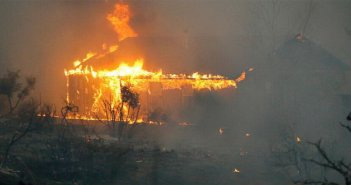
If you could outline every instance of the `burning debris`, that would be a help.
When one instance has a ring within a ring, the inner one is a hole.
[[[189,126],[193,124],[186,122],[185,122],[181,122],[177,124],[180,126]]]
[[[118,45],[108,46],[104,44],[102,53],[92,52],[87,53],[84,59],[73,61],[74,68],[69,70],[64,70],[67,81],[67,101],[80,107],[79,119],[97,119],[103,115],[102,108],[107,101],[110,108],[118,107],[121,111],[118,113],[126,118],[122,120],[130,123],[135,122],[155,121],[150,119],[149,115],[160,108],[163,110],[167,109],[171,110],[188,103],[190,98],[193,96],[193,91],[206,89],[211,90],[218,90],[231,87],[236,88],[238,83],[246,79],[246,74],[245,70],[237,79],[229,79],[221,75],[203,74],[196,72],[190,75],[182,74],[164,74],[161,70],[154,72],[143,69],[144,58],[134,61],[134,65],[129,65],[121,61],[119,66],[114,69],[94,69],[93,66],[87,64],[96,59],[101,58],[110,53],[118,51]],[[131,17],[131,13],[128,5],[124,4],[116,4],[114,12],[106,16],[107,20],[113,25],[114,29],[118,35],[118,40],[121,41],[131,37],[137,37],[138,35],[129,25],[129,21]],[[132,109],[138,113],[131,112],[130,105],[124,107],[122,91],[123,87],[128,87],[133,93],[138,94],[138,103]],[[250,67],[249,71],[254,70]],[[127,116],[132,113],[132,116]]]
[[[223,128],[219,128],[219,130],[218,130],[220,135],[222,135],[224,133],[224,129]]]
[[[240,170],[236,168],[235,167],[232,171],[232,173],[237,174],[235,173],[240,173]]]
[[[302,141],[301,138],[297,136],[296,138],[296,142],[299,143],[303,142]]]

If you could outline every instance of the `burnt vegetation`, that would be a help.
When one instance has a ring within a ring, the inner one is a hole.
[[[177,130],[172,130],[159,124],[154,125],[138,124],[137,119],[141,105],[139,101],[139,95],[128,86],[121,87],[122,100],[121,104],[114,104],[106,99],[101,106],[101,111],[105,117],[96,116],[96,120],[69,119],[69,116],[79,113],[79,107],[71,103],[66,102],[61,108],[36,100],[31,93],[35,85],[35,78],[22,78],[19,72],[9,72],[0,78],[1,103],[0,136],[0,185],[24,184],[28,185],[55,184],[144,184],[148,185],[167,184],[222,183],[227,183],[226,179],[217,178],[223,171],[215,170],[226,161],[208,151],[197,149],[175,151],[164,146],[161,142],[164,133],[170,134]],[[155,110],[148,115],[149,119],[155,120],[160,123],[170,119],[160,110]],[[209,174],[207,178],[199,179],[203,172]],[[230,163],[226,169],[231,168]],[[181,132],[186,131],[181,127]],[[204,172],[204,168],[209,169]]]
[[[179,153],[163,148],[156,142],[157,134],[161,128],[142,125],[138,127],[136,123],[140,108],[139,95],[126,86],[121,89],[123,101],[117,105],[113,105],[111,101],[105,100],[102,107],[106,117],[102,118],[98,117],[92,122],[77,119],[73,120],[68,119],[69,115],[73,115],[79,113],[79,107],[71,103],[67,103],[58,110],[55,105],[45,104],[33,98],[31,94],[35,84],[35,78],[22,78],[19,71],[14,72],[10,71],[0,78],[0,87],[2,108],[0,122],[0,185],[24,184],[28,185],[53,184],[137,184],[160,184],[160,168],[177,171],[172,164],[176,159],[179,166],[189,159],[189,153]],[[123,114],[122,109],[128,109],[127,114]]]
[[[296,134],[293,127],[290,127],[284,134],[282,142],[277,146],[272,148],[273,164],[286,171],[285,172],[291,179],[294,184],[301,185],[311,184],[316,185],[338,185],[335,176],[343,179],[345,185],[351,185],[351,164],[347,150],[343,153],[336,155],[339,150],[327,144],[323,144],[322,138],[314,142],[301,140]],[[351,113],[346,117],[347,123],[338,123],[347,133],[351,134],[351,128],[350,124],[351,118]],[[290,171],[296,171],[293,173]]]
[[[139,101],[139,94],[133,91],[129,85],[127,86],[121,86],[121,97],[122,101],[119,103],[113,102],[113,99],[104,99],[101,104],[100,109],[97,113],[94,113],[94,117],[102,124],[108,127],[111,131],[111,136],[117,136],[120,141],[124,135],[131,136],[133,130],[136,125],[140,110],[141,105]],[[127,134],[124,133],[125,126],[129,124],[133,125],[129,129]],[[123,110],[127,109],[126,112]]]
[[[72,104],[67,104],[60,109],[60,119],[55,118],[57,114],[55,106],[42,104],[30,96],[30,92],[34,89],[35,82],[35,78],[27,78],[22,82],[19,71],[14,72],[10,71],[0,79],[0,93],[2,100],[2,106],[0,122],[1,139],[0,146],[1,151],[0,156],[0,184],[4,185],[19,184],[70,184],[74,183],[93,184],[97,182],[107,181],[111,181],[121,166],[124,162],[123,157],[132,149],[126,145],[108,142],[103,138],[97,135],[94,127],[86,125],[82,122],[73,124],[67,119],[67,115],[77,113],[79,108]],[[133,109],[135,107],[135,101],[128,98],[127,101]]]

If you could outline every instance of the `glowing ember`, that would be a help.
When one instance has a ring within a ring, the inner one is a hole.
[[[240,173],[240,170],[236,168],[234,168],[232,172],[235,173]]]
[[[297,136],[296,138],[296,142],[299,143],[302,141],[300,137]]]
[[[186,122],[185,122],[181,122],[177,124],[180,126],[189,126],[193,124]]]
[[[224,133],[224,129],[223,128],[219,128],[219,130],[218,130],[220,135],[222,135]]]

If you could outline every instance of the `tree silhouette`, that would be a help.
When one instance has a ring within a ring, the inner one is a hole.
[[[20,140],[31,131],[31,128],[35,119],[39,105],[32,98],[30,101],[26,101],[30,93],[34,88],[36,80],[32,77],[26,77],[24,85],[20,82],[20,78],[19,71],[8,71],[4,76],[0,78],[0,95],[4,95],[7,99],[8,105],[7,109],[4,113],[0,115],[0,122],[1,130],[5,131],[7,143],[4,150],[1,162],[0,163],[0,168],[4,165],[8,158],[10,154],[11,148]]]
[[[0,117],[13,113],[21,102],[25,99],[34,88],[36,80],[32,77],[28,77],[25,79],[25,83],[23,87],[23,85],[19,80],[20,77],[19,72],[21,71],[8,71],[7,74],[0,78],[0,95],[5,95],[7,99],[9,105],[9,109],[7,113],[0,115]]]
[[[133,91],[130,84],[122,86],[121,83],[121,99],[120,103],[114,103],[112,98],[108,99],[101,100],[101,104],[102,114],[106,117],[102,120],[98,113],[95,114],[95,118],[102,123],[106,125],[111,128],[112,134],[113,136],[115,133],[115,129],[117,125],[117,134],[119,139],[121,139],[123,134],[124,128],[128,123],[133,123],[133,127],[136,123],[139,115],[140,107],[140,98],[138,93]],[[124,111],[127,106],[127,112]]]
[[[121,139],[125,125],[133,119],[134,119],[133,124],[134,126],[136,122],[137,121],[140,108],[139,95],[139,94],[133,91],[132,90],[130,85],[122,86],[121,84],[121,100],[122,100],[119,112],[120,122],[118,128],[118,135],[119,139]],[[124,106],[126,103],[128,107],[126,116],[124,116],[123,109],[124,111]],[[130,112],[131,112],[130,109],[132,108],[133,113],[131,115]],[[136,107],[137,109],[136,115],[135,116],[135,111]]]
[[[334,171],[335,172],[341,176],[344,180],[345,185],[351,185],[351,163],[347,162],[343,159],[333,159],[333,158],[330,153],[329,153],[323,148],[322,144],[322,140],[318,140],[317,142],[305,142],[309,145],[313,147],[316,151],[318,155],[319,159],[311,158],[304,158],[304,160],[317,166]],[[295,181],[295,183],[304,184],[313,184],[332,185],[336,185],[338,184],[334,182],[330,182],[326,176],[325,176],[323,180],[312,180],[308,179],[301,181]],[[340,123],[340,125],[344,128],[351,134],[351,126],[346,124]],[[349,121],[351,121],[351,113],[345,118]]]

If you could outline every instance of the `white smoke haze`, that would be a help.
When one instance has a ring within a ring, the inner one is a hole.
[[[293,134],[300,137],[305,141],[315,141],[321,138],[330,142],[336,153],[351,154],[346,147],[349,143],[348,136],[338,123],[344,121],[351,108],[350,68],[351,64],[351,37],[346,30],[351,28],[351,1],[343,0],[323,0],[319,1],[297,0],[216,0],[160,0],[158,1],[123,1],[130,5],[133,13],[131,25],[140,37],[127,39],[120,44],[121,57],[140,54],[145,58],[144,66],[151,71],[161,69],[165,72],[190,74],[195,71],[222,75],[234,78],[240,75],[241,71],[253,68],[252,72],[248,73],[246,80],[239,84],[237,89],[195,93],[194,106],[181,112],[193,125],[182,128],[167,128],[165,133],[160,134],[158,143],[168,149],[180,150],[189,149],[200,149],[222,157],[223,165],[218,171],[223,174],[222,184],[291,184],[290,178],[279,171],[272,163],[271,149],[282,142],[286,129],[293,126]],[[38,82],[35,94],[47,102],[62,106],[66,95],[66,81],[63,70],[72,67],[72,61],[82,57],[89,51],[99,50],[103,43],[110,44],[116,43],[118,39],[112,27],[106,19],[106,14],[112,11],[116,1],[6,1],[0,1],[0,75],[7,70],[21,70],[23,75],[34,75]],[[240,176],[231,172],[235,163],[241,168]],[[339,183],[340,179],[336,174],[331,174]],[[298,39],[297,34],[303,34],[303,39]],[[223,128],[223,134],[219,133],[219,128]]]

